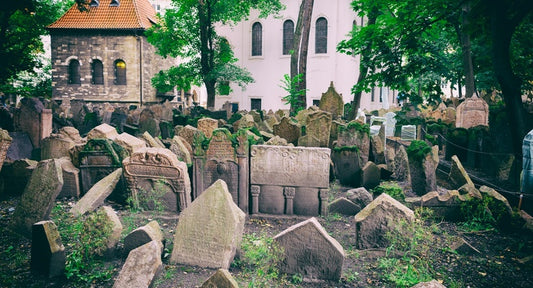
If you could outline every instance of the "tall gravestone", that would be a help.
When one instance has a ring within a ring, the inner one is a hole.
[[[52,113],[51,109],[45,109],[43,104],[36,98],[23,98],[21,101],[21,107],[15,112],[14,116],[15,130],[25,132],[29,135],[34,148],[39,148],[40,146],[41,140],[49,136],[52,132]]]
[[[253,145],[251,149],[250,170],[250,177],[252,202],[252,213],[312,215],[326,214],[327,208],[327,200],[329,184],[330,148],[317,148],[259,145]]]
[[[489,125],[489,109],[488,105],[485,100],[474,95],[473,97],[468,98],[462,103],[457,107],[456,114],[456,127],[466,128],[466,129],[480,125],[487,126]]]
[[[352,121],[345,126],[338,126],[338,132],[337,147],[357,147],[357,148],[361,162],[361,165],[365,165],[369,158],[370,152],[370,127],[366,124],[356,121]]]
[[[186,164],[178,160],[176,155],[169,150],[164,148],[141,148],[135,152],[129,157],[123,160],[124,176],[127,180],[133,198],[140,201],[139,193],[146,193],[146,197],[158,197],[157,201],[161,201],[165,210],[173,212],[182,212],[191,202],[190,196],[191,188],[190,181]]]
[[[533,130],[531,130],[525,137],[523,141],[522,151],[523,153],[523,160],[522,179],[521,192],[530,194],[533,193]]]
[[[214,129],[207,149],[203,150],[201,141],[198,140],[194,148],[195,152],[193,170],[193,181],[194,185],[193,198],[197,198],[204,190],[216,181],[220,179],[224,180],[234,201],[244,212],[248,212],[249,208],[248,188],[249,182],[248,166],[249,156],[248,158],[249,145],[247,136],[244,130],[239,130],[233,137],[227,128]],[[236,143],[232,142],[232,137],[236,138]]]
[[[237,207],[233,201],[226,184],[223,180],[218,180],[207,189],[181,213],[179,221],[175,230],[174,245],[170,260],[170,262],[203,267],[228,269],[242,240],[245,218],[245,213]]]
[[[291,144],[297,145],[298,140],[301,135],[301,128],[299,124],[291,120],[291,118],[287,117],[283,117],[280,121],[279,123],[274,125],[273,128],[274,135],[280,136],[282,138],[286,139],[288,143],[293,143]]]
[[[337,119],[344,115],[344,102],[342,97],[343,96],[336,92],[332,81],[331,80],[330,86],[326,92],[327,93],[323,93],[319,103],[320,110],[330,112],[333,119]]]
[[[397,121],[395,117],[396,115],[396,113],[392,112],[387,112],[385,115],[386,120],[385,127],[385,135],[386,137],[390,137],[394,136],[395,130],[396,125]]]
[[[330,132],[332,124],[332,117],[330,113],[321,111],[317,111],[307,114],[306,128],[305,130],[307,134],[299,138],[298,142],[299,146],[312,147],[328,147],[330,138]]]
[[[213,134],[213,131],[218,128],[218,120],[210,118],[202,118],[198,120],[197,125],[198,130],[202,131],[205,135],[207,138],[211,138]]]

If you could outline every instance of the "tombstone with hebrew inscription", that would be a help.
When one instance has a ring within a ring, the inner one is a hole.
[[[224,180],[234,201],[244,212],[248,212],[248,147],[248,142],[245,130],[239,130],[233,137],[227,128],[214,129],[207,149],[203,150],[201,144],[198,140],[194,148],[195,152],[193,170],[193,176],[194,185],[193,198],[195,199],[209,186],[219,179]]]
[[[307,115],[306,128],[306,135],[299,138],[298,142],[299,146],[312,147],[328,147],[330,138],[330,132],[332,124],[332,117],[331,113],[326,112],[322,111],[315,111],[317,112],[312,112]]]
[[[333,81],[331,81],[328,89],[326,93],[323,93],[319,103],[320,110],[330,112],[334,120],[335,119],[340,118],[344,113],[344,103],[342,95],[338,94],[335,89],[333,85]]]
[[[253,145],[251,149],[250,173],[252,213],[311,215],[326,214],[328,189],[329,185],[330,153],[330,148],[318,148],[260,145]]]
[[[131,193],[131,197],[139,202],[139,204],[149,209],[157,209],[161,208],[166,211],[177,212],[181,212],[189,205],[191,201],[190,197],[191,187],[186,164],[178,160],[176,155],[169,150],[164,148],[141,148],[123,161],[124,171],[124,175],[127,180]]]

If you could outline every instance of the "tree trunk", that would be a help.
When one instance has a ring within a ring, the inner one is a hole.
[[[216,81],[209,79],[208,80],[206,75],[210,75],[213,67],[214,55],[213,51],[212,34],[213,33],[211,19],[210,1],[199,1],[198,8],[201,46],[200,53],[202,74],[204,78],[203,79],[207,92],[207,109],[214,110],[216,91],[215,89]]]
[[[204,82],[207,92],[208,97],[207,102],[207,108],[212,111],[215,105],[215,100],[216,88],[215,90],[216,81],[210,80],[204,80]],[[213,95],[213,97],[209,97],[209,95]]]
[[[471,48],[470,35],[466,31],[468,28],[469,23],[468,18],[471,9],[469,0],[463,4],[461,18],[462,25],[462,29],[460,29],[460,37],[462,48],[463,64],[465,76],[465,84],[466,92],[465,97],[468,98],[473,97],[475,85],[474,80],[474,74],[473,69]]]
[[[307,59],[309,44],[309,39],[311,22],[314,0],[304,0],[305,2],[303,27],[300,53],[299,66],[298,70],[299,74],[302,74],[302,80],[299,84],[299,90],[304,92],[299,96],[299,103],[304,109],[307,107],[306,94],[307,87],[306,82],[306,75]]]

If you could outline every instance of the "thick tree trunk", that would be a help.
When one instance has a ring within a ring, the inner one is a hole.
[[[212,38],[213,30],[211,20],[211,9],[209,1],[199,1],[198,8],[200,26],[200,36],[201,46],[200,53],[202,74],[204,78],[203,80],[207,91],[207,109],[212,110],[214,109],[216,92],[215,87],[216,83],[217,82],[207,78],[207,75],[210,75],[212,70],[214,58]]]
[[[465,97],[469,98],[473,96],[475,87],[474,78],[472,59],[471,46],[470,35],[466,31],[468,28],[469,23],[468,18],[471,9],[470,2],[466,1],[464,5],[463,3],[461,19],[462,25],[462,29],[460,29],[460,36],[462,49],[463,63],[464,70],[465,76],[465,84],[466,92]]]
[[[299,84],[299,90],[304,92],[299,97],[299,102],[302,107],[305,108],[307,107],[307,96],[306,89],[307,91],[306,78],[307,56],[308,55],[309,39],[311,22],[314,0],[305,0],[303,28],[301,44],[299,64],[299,74],[302,74],[302,80]]]

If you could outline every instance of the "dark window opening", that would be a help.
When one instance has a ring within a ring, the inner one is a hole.
[[[258,22],[257,22],[252,25],[252,56],[261,56],[262,54],[262,25]]]
[[[231,103],[232,107],[232,113],[234,113],[238,112],[239,108],[239,103]]]
[[[251,110],[254,110],[261,111],[261,99],[251,99]]]
[[[91,0],[90,5],[90,7],[95,7],[99,6],[99,0]]]
[[[383,102],[383,87],[380,87],[380,89],[379,102]]]
[[[68,83],[71,84],[81,84],[80,65],[79,61],[74,59],[69,62],[69,66],[68,70],[69,76]]]
[[[112,0],[110,4],[111,7],[118,7],[120,5],[119,0]]]
[[[313,99],[312,103],[313,105],[318,107],[320,102],[320,100],[318,99]]]
[[[316,28],[315,39],[315,53],[319,54],[322,53],[327,53],[327,24],[328,26],[327,20],[323,17],[317,18],[315,30]]]
[[[94,60],[91,66],[92,74],[92,83],[98,85],[102,85],[104,84],[103,69],[103,65],[101,61],[99,60]]]
[[[375,100],[375,89],[376,88],[372,87],[371,94],[371,102],[374,102]]]
[[[294,34],[294,22],[291,20],[286,20],[283,25],[283,55],[288,55],[293,48]]]
[[[114,65],[115,75],[115,84],[118,85],[126,85],[126,63],[122,60],[116,60]]]

